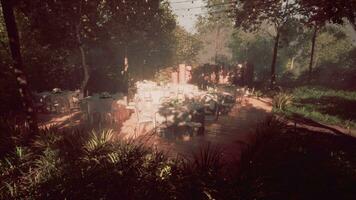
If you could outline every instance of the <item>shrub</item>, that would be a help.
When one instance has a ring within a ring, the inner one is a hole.
[[[195,157],[195,163],[184,159],[169,159],[161,152],[155,151],[139,143],[116,141],[112,130],[89,131],[84,129],[66,132],[51,128],[41,131],[30,147],[17,146],[18,142],[12,141],[14,137],[6,138],[12,145],[0,159],[0,199],[115,199],[119,197],[123,199],[188,199],[192,196],[204,198],[208,195],[214,195],[218,185],[216,180],[220,165],[218,152],[210,147],[201,151],[200,155]],[[7,135],[13,135],[9,131]]]
[[[259,90],[255,90],[253,94],[258,100],[260,98],[263,97],[263,92]]]
[[[89,131],[85,129],[67,132],[60,131],[52,128],[44,130],[39,134],[32,146],[28,147],[19,144],[18,140],[12,141],[14,137],[8,139],[13,144],[0,159],[0,199],[154,199],[290,199],[295,196],[301,199],[307,199],[312,196],[346,199],[355,199],[354,184],[356,180],[355,168],[356,164],[354,147],[356,142],[354,138],[339,137],[312,132],[302,129],[289,128],[283,120],[272,116],[259,126],[253,139],[242,151],[241,158],[237,165],[223,163],[221,149],[210,145],[205,146],[189,160],[185,158],[168,159],[162,152],[155,151],[140,143],[119,141],[115,140],[115,133],[111,130]]]
[[[283,93],[278,93],[278,94],[274,96],[273,101],[273,107],[279,110],[283,110],[289,105],[292,103],[293,97],[291,94]]]

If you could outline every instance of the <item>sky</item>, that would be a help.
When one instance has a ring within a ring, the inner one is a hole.
[[[187,31],[191,32],[195,32],[194,26],[197,19],[196,15],[200,15],[205,11],[201,8],[198,8],[204,6],[203,0],[167,0],[170,2],[172,10],[173,10],[174,14],[176,14],[178,18],[178,21],[179,25],[183,26]],[[191,8],[190,9],[190,10],[187,9]]]

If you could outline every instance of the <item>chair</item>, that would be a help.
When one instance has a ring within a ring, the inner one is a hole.
[[[87,115],[89,118],[89,122],[92,123],[96,122],[101,123],[105,122],[103,123],[113,122],[113,118],[111,115],[112,109],[112,105],[113,99],[109,98],[100,98],[96,96],[87,99]]]
[[[140,132],[141,124],[149,123],[153,123],[154,129],[156,129],[156,116],[157,112],[154,109],[154,105],[153,107],[152,101],[144,100],[139,99],[141,98],[136,98],[135,103],[135,111],[137,118],[137,124],[135,129],[135,133],[136,135],[139,130]]]
[[[70,96],[69,102],[69,106],[71,111],[74,110],[78,110],[80,109],[79,104],[79,100],[81,99],[77,98],[79,97],[73,96],[71,98]]]
[[[78,110],[79,108],[79,106],[80,94],[81,96],[80,91],[71,91],[67,92],[67,96],[66,94],[69,104],[69,110]]]
[[[216,95],[212,94],[206,94],[203,98],[204,103],[205,113],[209,113],[215,116],[216,116],[217,113],[215,112],[218,112],[218,100]]]
[[[238,103],[242,103],[243,100],[245,95],[245,89],[244,88],[240,88],[238,89],[237,90],[237,101]]]
[[[82,119],[85,120],[89,121],[90,117],[89,118],[88,105],[88,100],[89,102],[88,98],[82,98],[84,99],[79,99],[78,106],[79,104],[79,109],[82,114]]]

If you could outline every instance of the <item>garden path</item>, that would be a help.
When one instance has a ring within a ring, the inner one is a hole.
[[[136,137],[145,144],[162,151],[173,157],[180,156],[188,158],[194,154],[191,153],[199,153],[200,150],[208,145],[214,148],[217,148],[222,151],[222,154],[225,159],[230,161],[239,159],[241,150],[254,137],[255,130],[259,123],[263,122],[267,116],[272,112],[271,103],[262,101],[252,98],[245,98],[241,104],[236,104],[227,115],[220,116],[217,121],[207,119],[205,123],[205,134],[201,136],[184,136],[180,139],[176,139],[164,138],[153,133],[142,134],[142,135]],[[134,125],[133,124],[135,119],[130,119],[124,123],[121,135],[124,137],[128,137],[128,133],[132,133]]]

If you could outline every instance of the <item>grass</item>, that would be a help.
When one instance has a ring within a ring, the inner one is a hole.
[[[0,135],[0,142],[4,141],[9,142],[7,148],[1,148],[0,165],[0,199],[239,199],[355,199],[356,195],[354,188],[356,181],[356,140],[352,138],[313,133],[301,129],[297,130],[287,127],[283,121],[275,118],[271,118],[258,127],[253,141],[243,151],[239,162],[223,163],[221,159],[221,149],[210,145],[204,147],[189,160],[183,158],[169,159],[164,154],[145,147],[141,144],[113,140],[114,133],[109,130],[92,131],[82,130],[63,132],[53,129],[48,129],[41,132],[31,146],[22,146],[20,140],[19,133],[27,132],[25,128],[7,128],[12,124],[2,124],[2,131],[13,131]]]
[[[334,90],[317,87],[301,87],[295,89],[292,93],[293,99],[293,103],[285,109],[282,112],[288,115],[295,113],[314,120],[324,123],[332,125],[337,125],[345,128],[356,129],[356,92],[338,90]]]

